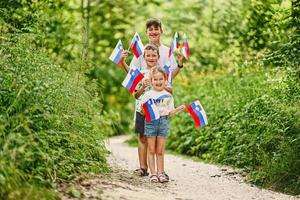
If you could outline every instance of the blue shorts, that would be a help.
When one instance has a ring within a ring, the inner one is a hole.
[[[169,129],[169,125],[168,116],[162,116],[157,120],[152,121],[150,122],[146,122],[145,120],[145,131],[144,135],[149,137],[158,136],[166,137],[168,135]]]

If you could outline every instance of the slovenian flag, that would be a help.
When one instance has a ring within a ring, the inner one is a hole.
[[[170,61],[168,59],[167,63],[165,63],[163,67],[167,77],[166,78],[167,81],[171,83],[172,83],[172,74]]]
[[[122,83],[123,86],[132,94],[134,91],[139,82],[144,78],[144,75],[138,70],[140,69],[135,68],[131,68],[128,73],[126,77]]]
[[[187,109],[194,120],[197,128],[200,128],[208,124],[208,122],[207,118],[206,113],[198,100],[187,106],[186,107]]]
[[[150,99],[146,101],[143,105],[144,112],[146,121],[149,122],[159,119],[160,117],[159,111],[156,105],[155,104],[154,100],[150,98]]]
[[[137,32],[136,32],[131,42],[130,47],[132,50],[136,58],[141,57],[139,56],[143,55],[144,51],[144,45],[143,45],[140,37]]]
[[[169,56],[167,57],[170,57],[175,50],[178,49],[179,45],[179,42],[178,33],[176,32],[172,41],[171,45],[169,49]]]
[[[183,37],[182,52],[183,54],[186,59],[188,59],[190,56],[190,50],[188,42],[186,35],[185,33]]]
[[[116,64],[118,65],[122,65],[121,63],[121,59],[123,48],[123,46],[121,40],[119,40],[117,44],[109,58],[111,60]]]

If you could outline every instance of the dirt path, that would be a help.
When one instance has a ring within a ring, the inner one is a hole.
[[[141,178],[132,174],[132,171],[137,168],[137,149],[128,146],[123,142],[128,138],[125,136],[111,138],[107,144],[112,153],[109,159],[110,164],[113,168],[113,172],[106,175],[98,175],[86,180],[80,180],[75,187],[82,192],[81,199],[126,200],[159,200],[163,199],[178,200],[252,200],[266,200],[270,199],[275,200],[295,200],[299,198],[258,188],[254,186],[244,183],[242,176],[234,171],[228,168],[197,162],[173,155],[166,155],[165,160],[166,171],[170,177],[170,182],[165,184],[157,183],[150,183],[148,177]],[[62,199],[73,199],[65,194]]]

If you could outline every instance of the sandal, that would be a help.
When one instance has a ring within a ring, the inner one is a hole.
[[[168,182],[169,181],[169,177],[164,173],[160,173],[162,174],[158,175],[159,182],[161,183]]]
[[[152,174],[149,178],[150,178],[150,182],[153,183],[158,183],[159,181],[159,180],[156,174]]]
[[[162,175],[163,173],[169,182],[169,177],[163,170]]]
[[[139,176],[148,176],[149,174],[147,171],[147,169],[140,168],[135,170],[134,171],[133,173]]]

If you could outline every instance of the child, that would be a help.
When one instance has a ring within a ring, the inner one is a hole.
[[[135,114],[135,132],[139,134],[138,145],[138,153],[140,168],[136,170],[135,169],[135,174],[139,175],[140,176],[147,176],[148,174],[147,169],[148,171],[147,158],[147,140],[144,134],[144,128],[145,116],[141,113],[140,108],[140,101],[146,91],[150,90],[151,86],[149,77],[150,69],[156,66],[160,57],[159,50],[156,45],[149,44],[145,46],[144,51],[144,55],[141,57],[143,58],[145,63],[146,63],[146,67],[144,68],[140,68],[141,72],[145,77],[142,81],[143,82],[136,87],[139,88],[135,91],[134,95],[136,99]],[[122,55],[124,69],[128,72],[130,67],[126,64],[125,60],[128,55],[128,51],[124,51]],[[166,89],[171,92],[171,89]]]
[[[171,94],[165,90],[166,74],[162,68],[158,67],[151,68],[150,78],[151,78],[152,89],[146,92],[141,101],[142,104],[146,102],[149,98],[153,99],[153,100],[159,111],[160,117],[159,119],[149,122],[145,122],[145,136],[147,137],[148,151],[148,160],[150,171],[150,182],[168,182],[169,178],[164,172],[164,153],[165,139],[168,134],[169,130],[169,116],[172,116],[185,109],[184,105],[179,106],[179,107],[174,109],[174,102],[173,98]],[[155,171],[155,160],[157,166]],[[143,108],[141,104],[141,109],[143,113]]]
[[[158,63],[159,66],[162,67],[169,61],[170,61],[172,74],[172,80],[173,80],[183,66],[183,54],[181,53],[178,54],[178,65],[173,55],[172,54],[170,58],[168,57],[169,53],[169,48],[161,43],[160,41],[160,37],[163,33],[162,25],[161,24],[160,20],[152,18],[152,19],[147,20],[146,25],[146,34],[148,37],[149,43],[152,44],[157,45],[155,46],[159,47],[160,57]],[[137,58],[135,57],[131,60],[130,66],[145,68],[147,65],[143,59],[142,57]],[[171,87],[171,83],[169,83],[168,87]]]
[[[134,57],[129,65],[139,68],[146,77],[154,61],[158,65],[162,67],[169,59],[168,55],[169,53],[169,48],[164,45],[160,44],[160,37],[163,32],[162,27],[160,20],[156,19],[149,19],[146,23],[146,35],[148,36],[149,42],[152,46],[156,46],[157,52],[157,56],[151,55],[145,47],[144,55],[138,58]],[[147,141],[144,135],[144,115],[141,114],[138,107],[137,107],[140,95],[144,92],[150,88],[150,80],[147,78],[145,78],[141,88],[135,92],[135,96],[137,99],[136,103],[135,122],[135,131],[141,135],[139,137],[138,154],[140,166],[140,169],[135,170],[136,174],[143,176],[147,175]],[[170,58],[171,67],[172,73],[172,79],[179,73],[179,69],[183,67],[183,54],[179,52],[178,57],[178,66],[173,55]],[[127,57],[129,52],[126,49],[122,54],[122,59],[125,61],[126,56]],[[171,93],[172,93],[171,84],[172,83],[168,83],[165,89]],[[129,70],[129,66],[124,62],[123,63],[123,66],[127,73]],[[153,60],[158,59],[155,61]]]

